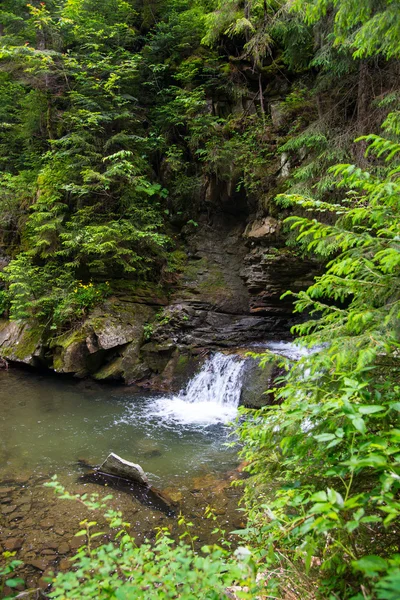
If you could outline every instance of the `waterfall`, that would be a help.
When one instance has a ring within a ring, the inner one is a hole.
[[[242,373],[245,361],[233,355],[225,355],[221,353],[216,353],[204,364],[200,372],[189,382],[184,390],[180,392],[179,397],[182,400],[189,403],[208,402],[223,406],[238,407],[241,393],[241,385]]]
[[[235,419],[240,399],[243,369],[245,360],[235,355],[227,355],[220,353],[214,353],[204,364],[199,373],[190,380],[185,388],[175,395],[153,399],[151,406],[152,417],[161,418],[164,423],[206,426],[219,423],[226,423]]]

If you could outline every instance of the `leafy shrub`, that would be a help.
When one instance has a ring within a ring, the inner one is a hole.
[[[109,295],[110,289],[108,282],[96,284],[92,282],[84,283],[75,279],[73,272],[67,268],[62,270],[50,262],[42,267],[35,266],[28,253],[20,253],[5,269],[2,277],[8,284],[8,289],[2,292],[2,298],[5,308],[9,308],[9,315],[11,320],[26,319],[36,319],[53,329],[58,329],[73,324],[78,321],[97,303]]]
[[[90,497],[68,494],[54,476],[53,480],[46,485],[53,488],[61,498],[77,500],[84,503],[89,509],[105,511],[104,516],[115,536],[115,541],[95,547],[94,542],[97,537],[104,535],[104,532],[93,532],[97,525],[96,521],[81,521],[82,529],[75,535],[82,537],[85,541],[72,560],[72,567],[70,571],[58,574],[53,581],[53,586],[50,598],[70,599],[85,598],[129,600],[140,598],[151,600],[171,598],[219,600],[230,597],[229,586],[239,586],[235,592],[237,598],[254,598],[253,594],[256,590],[253,566],[249,552],[238,552],[233,557],[221,547],[215,546],[204,547],[201,552],[196,552],[191,544],[186,544],[183,539],[191,535],[188,531],[183,533],[179,542],[174,542],[167,528],[159,529],[155,543],[144,542],[140,547],[136,546],[134,539],[128,532],[129,524],[124,522],[120,511],[106,510],[107,496],[100,501],[96,494]]]
[[[9,552],[7,551],[2,553],[3,562],[3,566],[0,566],[0,592],[3,598],[4,586],[12,589],[24,583],[23,579],[19,577],[13,577],[13,574],[17,567],[21,566],[23,562],[14,558],[16,553],[17,552]]]
[[[294,327],[304,345],[315,348],[315,352],[292,365],[282,361],[288,371],[282,387],[275,389],[278,405],[263,408],[242,424],[239,431],[244,444],[243,453],[253,477],[246,490],[250,522],[247,534],[250,542],[267,554],[270,568],[279,565],[283,554],[294,565],[302,566],[320,582],[319,598],[393,600],[398,589],[400,560],[398,538],[400,515],[400,436],[399,423],[400,401],[399,371],[400,259],[400,185],[398,181],[400,145],[392,140],[368,135],[369,151],[386,158],[387,166],[377,166],[371,173],[353,165],[338,165],[333,170],[338,191],[348,190],[342,201],[334,205],[299,196],[287,196],[283,199],[311,212],[314,218],[290,217],[288,221],[308,247],[308,251],[330,260],[325,273],[307,290],[296,294],[296,311],[308,313],[312,318]],[[315,217],[328,211],[337,216],[334,225],[328,225]]]

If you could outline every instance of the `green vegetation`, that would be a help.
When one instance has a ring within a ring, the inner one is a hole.
[[[96,547],[96,538],[104,534],[98,530],[98,522],[86,520],[80,523],[82,529],[75,534],[82,539],[82,545],[73,560],[74,570],[67,573],[59,573],[54,582],[54,590],[50,594],[50,598],[78,598],[121,599],[146,598],[150,600],[172,598],[203,598],[209,600],[229,598],[229,588],[239,584],[244,589],[238,592],[238,598],[251,599],[257,590],[254,567],[250,554],[246,549],[238,549],[232,557],[226,549],[215,545],[202,548],[201,552],[195,552],[194,545],[196,538],[189,533],[192,524],[181,517],[178,523],[185,528],[177,543],[171,538],[167,527],[159,529],[155,544],[145,543],[138,547],[128,531],[129,523],[124,522],[121,513],[107,508],[107,501],[111,496],[100,499],[95,494],[90,497],[69,494],[55,478],[47,485],[54,488],[60,498],[82,502],[91,510],[102,510],[116,541]]]
[[[400,410],[399,363],[399,275],[400,187],[398,181],[400,144],[374,135],[367,138],[370,153],[386,157],[386,164],[367,171],[352,165],[338,165],[331,170],[343,200],[334,204],[297,196],[283,196],[280,202],[292,203],[312,212],[313,218],[291,217],[287,220],[298,233],[298,240],[314,253],[331,259],[324,274],[307,290],[296,295],[296,310],[309,313],[310,319],[294,327],[301,342],[316,349],[315,353],[294,364],[282,363],[288,371],[281,388],[275,390],[279,405],[261,409],[241,426],[240,434],[244,443],[243,454],[253,475],[253,485],[246,488],[249,523],[246,536],[253,547],[264,549],[269,567],[275,569],[286,559],[300,570],[302,564],[311,577],[319,571],[319,597],[394,599],[399,587],[400,566],[397,530],[400,514],[399,414]],[[333,226],[323,222],[324,212],[336,215]]]
[[[13,577],[13,574],[16,568],[22,564],[22,561],[14,559],[16,552],[9,552],[7,551],[2,553],[2,557],[5,565],[0,567],[0,592],[3,596],[4,586],[6,585],[11,589],[15,588],[19,585],[25,583],[22,579],[18,577]]]
[[[251,478],[244,488],[248,525],[242,534],[253,554],[254,568],[266,574],[267,597],[284,598],[288,588],[303,597],[336,600],[396,600],[400,592],[399,510],[400,452],[399,408],[400,128],[398,82],[400,50],[400,19],[397,0],[306,0],[53,0],[43,1],[3,0],[0,12],[0,242],[5,261],[0,307],[12,319],[33,320],[53,335],[68,331],[108,294],[138,286],[171,285],[185,268],[184,243],[204,214],[218,208],[221,197],[227,197],[232,214],[241,215],[243,197],[259,214],[286,217],[292,245],[326,263],[326,270],[309,289],[296,295],[296,310],[309,318],[294,329],[304,344],[319,349],[294,365],[283,361],[288,372],[274,391],[278,404],[247,415],[239,430]],[[183,542],[174,545],[164,532],[153,547],[135,548],[131,537],[123,531],[119,542],[95,550],[86,545],[75,561],[79,571],[58,576],[52,597],[75,597],[75,588],[95,598],[103,568],[108,581],[103,597],[149,597],[148,586],[162,598],[224,597],[226,588],[246,580],[235,558],[215,547],[205,557]],[[158,321],[145,325],[145,338],[150,338]],[[182,578],[171,568],[178,560],[182,565]]]

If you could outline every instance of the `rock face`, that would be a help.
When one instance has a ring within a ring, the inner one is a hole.
[[[275,312],[258,314],[252,308],[254,291],[248,284],[247,277],[243,273],[249,253],[247,240],[253,230],[243,224],[237,225],[237,219],[224,214],[214,220],[213,225],[205,224],[189,239],[189,257],[177,289],[172,296],[165,313],[164,326],[155,330],[153,337],[159,344],[168,341],[189,347],[233,347],[248,342],[281,335],[289,324]],[[278,229],[277,221],[273,219],[263,223],[263,233],[268,226],[274,236]],[[267,280],[268,274],[262,279]]]
[[[245,257],[241,271],[241,275],[250,294],[250,313],[255,314],[260,314],[280,316],[290,324],[292,320],[292,303],[289,297],[281,300],[281,296],[288,288],[295,293],[312,284],[315,275],[317,271],[317,264],[309,260],[305,260],[286,248],[271,248],[255,247]]]
[[[113,379],[122,379],[128,381],[140,379],[150,372],[143,365],[139,357],[139,352],[143,339],[143,332],[145,323],[154,317],[155,309],[151,306],[125,298],[111,297],[94,310],[80,328],[52,340],[50,344],[53,356],[53,367],[57,372],[72,373],[80,376],[91,375],[98,380]]]
[[[162,289],[155,285],[139,288],[125,281],[114,290],[114,294],[95,308],[80,325],[62,335],[52,337],[36,324],[0,321],[0,357],[34,366],[44,366],[61,373],[68,373],[78,377],[90,376],[99,381],[115,380],[165,391],[181,389],[209,351],[244,346],[256,341],[286,337],[290,327],[294,322],[290,297],[280,300],[281,295],[288,289],[297,291],[311,284],[317,268],[312,261],[303,259],[285,246],[279,220],[268,213],[268,203],[260,200],[257,214],[249,216],[251,202],[234,191],[235,186],[222,187],[214,183],[206,188],[204,203],[213,207],[210,213],[199,215],[197,227],[187,225],[181,233],[183,259],[172,281]],[[253,389],[260,377],[259,390],[268,388],[268,375],[258,376],[254,373],[244,386]],[[242,403],[254,405],[250,397],[262,396],[254,389]]]
[[[114,453],[110,453],[106,460],[102,464],[99,468],[101,472],[125,479],[147,486],[149,482],[145,473],[140,465],[130,462],[120,457]]]
[[[267,390],[276,385],[275,382],[276,377],[282,374],[281,369],[273,362],[267,364],[261,369],[259,365],[259,360],[255,359],[249,359],[246,361],[242,383],[242,391],[240,401],[241,405],[250,408],[257,409],[273,403],[274,399],[272,393],[268,393]]]

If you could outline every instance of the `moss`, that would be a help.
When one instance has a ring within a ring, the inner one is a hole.
[[[97,372],[93,374],[93,378],[97,380],[118,379],[122,376],[123,372],[123,366],[122,364],[123,358],[119,357],[100,368]]]
[[[53,369],[57,372],[63,371],[62,370],[63,366],[63,362],[62,358],[61,353],[58,353],[53,355]]]
[[[173,273],[180,272],[184,271],[187,260],[187,253],[182,250],[176,250],[168,255],[168,259],[167,272]]]
[[[75,342],[81,342],[86,340],[87,334],[87,328],[81,328],[76,330],[67,332],[57,337],[52,339],[50,343],[50,348],[54,348],[59,347],[63,348],[65,350]]]
[[[1,356],[17,361],[25,362],[29,363],[32,356],[40,344],[42,340],[44,330],[43,326],[25,324],[18,322],[2,321],[0,325],[0,331],[3,335],[3,344],[0,350]]]
[[[16,359],[22,360],[32,355],[36,350],[40,343],[42,339],[43,331],[43,327],[37,326],[28,327],[30,326],[24,328],[22,334],[18,340],[18,342],[12,349],[12,353]]]
[[[141,285],[136,282],[125,280],[115,280],[110,282],[112,292],[120,301],[125,299],[130,302],[139,301],[144,299],[153,304],[158,304],[162,305],[167,303],[166,293],[161,284],[149,282]]]
[[[189,363],[190,359],[189,355],[185,354],[180,354],[178,358],[176,366],[176,370],[178,373],[186,369]]]

